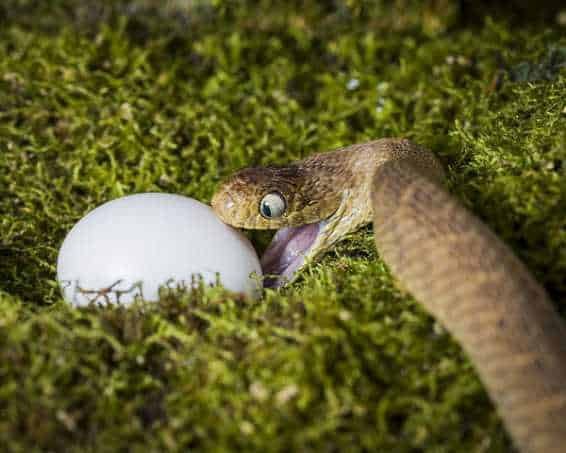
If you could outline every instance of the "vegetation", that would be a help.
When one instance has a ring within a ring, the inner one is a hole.
[[[95,206],[125,194],[149,191],[180,193],[208,202],[219,180],[247,165],[285,163],[313,152],[384,136],[405,136],[432,149],[447,166],[452,191],[512,246],[550,293],[558,309],[566,313],[566,46],[564,31],[565,13],[538,3],[536,13],[519,1],[515,12],[482,3],[438,1],[233,2],[211,1],[127,2],[3,0],[0,12],[0,443],[6,451],[119,451],[208,450],[280,451],[507,452],[509,441],[470,363],[444,330],[405,294],[401,293],[375,252],[370,228],[353,235],[302,274],[299,282],[280,292],[268,291],[260,302],[238,299],[219,288],[202,288],[192,293],[164,292],[160,302],[123,307],[74,309],[62,301],[54,273],[58,247],[73,224]],[[251,239],[261,248],[266,236],[252,232]]]

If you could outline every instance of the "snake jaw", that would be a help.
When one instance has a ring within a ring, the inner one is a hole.
[[[339,210],[329,218],[316,222],[295,227],[284,227],[277,231],[261,259],[261,264],[264,277],[264,288],[279,288],[293,281],[301,269],[307,264],[325,252],[344,235],[340,228],[341,224],[342,214]]]
[[[293,280],[295,272],[304,265],[311,249],[324,225],[323,222],[317,222],[296,227],[285,227],[277,231],[268,247],[261,258],[261,264],[264,275],[264,287],[269,288],[278,288]]]
[[[326,251],[348,233],[356,229],[367,222],[360,223],[356,212],[349,212],[348,201],[351,195],[346,189],[342,194],[339,206],[329,217],[312,223],[304,224],[299,226],[283,227],[276,232],[270,244],[261,258],[261,264],[264,277],[264,288],[279,288],[293,281],[300,270],[309,262],[315,259]]]

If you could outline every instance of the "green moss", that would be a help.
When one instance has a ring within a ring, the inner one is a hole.
[[[469,362],[444,331],[408,296],[399,292],[374,250],[370,228],[355,234],[306,270],[298,282],[280,293],[269,291],[259,303],[234,299],[217,287],[189,294],[165,293],[159,304],[74,310],[61,301],[54,274],[57,250],[70,226],[96,205],[125,194],[144,191],[176,192],[207,201],[222,178],[242,166],[290,161],[316,151],[383,136],[404,135],[433,149],[447,166],[452,191],[509,243],[547,288],[558,308],[566,311],[566,77],[561,59],[566,45],[554,11],[542,23],[528,15],[504,21],[506,11],[491,10],[492,20],[476,11],[467,17],[453,2],[333,2],[283,6],[279,3],[170,2],[160,10],[145,2],[112,3],[53,1],[47,11],[40,1],[11,0],[0,5],[0,444],[10,451],[225,450],[270,451],[507,451],[509,442]],[[251,238],[260,245],[266,236],[253,233]]]

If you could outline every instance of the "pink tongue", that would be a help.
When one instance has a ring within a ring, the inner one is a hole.
[[[264,287],[279,287],[289,281],[294,273],[304,261],[304,257],[314,242],[319,232],[320,223],[314,223],[305,225],[298,227],[291,227],[283,228],[277,231],[261,260],[262,269],[265,276],[264,283]]]

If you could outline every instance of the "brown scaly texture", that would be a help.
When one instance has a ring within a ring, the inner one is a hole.
[[[406,289],[449,330],[469,355],[518,448],[526,452],[564,452],[566,448],[566,328],[543,291],[525,267],[491,231],[438,185],[415,171],[410,161],[399,160],[379,167],[374,178],[373,202],[375,241],[380,254]]]
[[[334,183],[323,190],[346,194],[330,221],[332,232],[322,236],[308,256],[316,257],[344,234],[368,222],[373,215],[376,247],[399,281],[458,341],[471,359],[517,447],[523,452],[550,453],[566,451],[566,327],[555,311],[544,290],[505,244],[441,187],[441,166],[430,152],[406,140],[383,139],[314,156],[292,165],[302,177],[292,184],[299,192],[304,185],[310,187],[303,197],[337,200],[335,194],[319,193],[304,178],[329,179]],[[261,168],[239,172],[218,191],[212,204],[225,222],[242,227],[254,228],[258,221],[248,219],[248,215],[257,216],[257,198],[271,189],[271,178],[246,190],[239,175],[253,173],[255,182],[261,181]],[[221,208],[228,193],[238,197],[237,207],[229,213]],[[337,161],[343,166],[343,171],[336,174]],[[349,175],[347,181],[338,181],[345,175]]]

